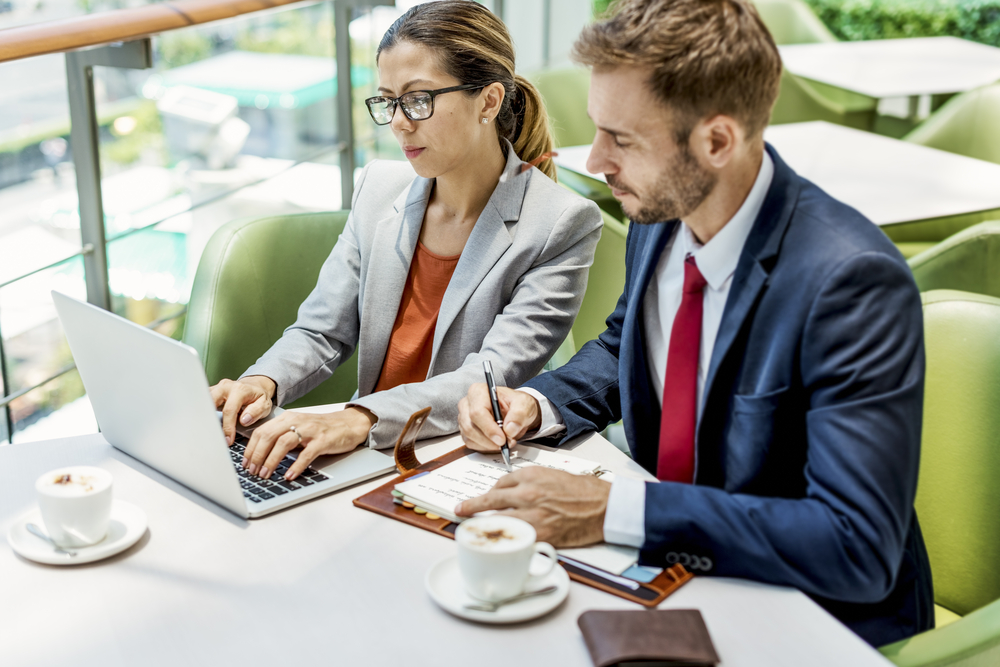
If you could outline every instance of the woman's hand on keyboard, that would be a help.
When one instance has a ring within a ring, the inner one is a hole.
[[[276,391],[276,382],[265,376],[249,376],[236,381],[224,379],[210,389],[212,397],[217,409],[221,409],[223,430],[228,444],[232,446],[236,433],[236,422],[238,417],[242,425],[248,426],[271,413],[272,401]]]
[[[283,475],[286,480],[293,480],[300,474],[320,455],[346,453],[366,441],[369,431],[376,421],[376,417],[366,409],[356,406],[352,406],[341,411],[324,414],[285,412],[255,429],[245,449],[243,465],[250,473],[266,479],[270,478],[286,454],[301,445],[303,449],[292,466]]]

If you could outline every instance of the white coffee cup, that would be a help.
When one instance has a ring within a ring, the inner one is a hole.
[[[497,514],[470,518],[461,523],[456,531],[455,537],[458,548],[458,565],[467,592],[475,598],[486,601],[496,601],[515,596],[525,591],[530,581],[546,576],[556,565],[556,550],[549,544],[536,541],[536,532],[529,523],[513,517]],[[536,572],[531,571],[532,558],[537,552],[548,556],[548,562],[544,570]]]
[[[112,502],[112,475],[102,468],[83,466],[72,466],[51,471],[39,477],[35,485],[44,528],[53,541],[61,547],[83,547],[95,544],[104,539],[108,532]]]

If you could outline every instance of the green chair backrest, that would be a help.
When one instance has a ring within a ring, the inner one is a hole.
[[[602,211],[604,223],[601,237],[595,251],[594,261],[590,269],[586,292],[577,318],[572,328],[573,339],[578,349],[587,342],[598,337],[606,328],[606,319],[614,310],[624,288],[625,282],[625,251],[628,225]]]
[[[588,175],[583,175],[568,169],[557,167],[557,174],[558,182],[578,194],[594,202],[604,211],[616,219],[623,219],[625,216],[620,203],[613,195],[610,189],[605,182],[594,178]]]
[[[543,70],[525,75],[539,91],[545,103],[551,126],[555,147],[591,144],[594,140],[597,128],[587,114],[587,101],[590,84],[590,73],[587,68],[572,68]]]
[[[919,126],[902,139],[906,141],[1000,164],[1000,83],[998,83],[958,95],[951,99]]]
[[[949,237],[929,250],[910,259],[909,264],[917,284],[921,292],[944,289],[965,291],[1000,298],[1000,237],[1000,219],[977,224]]]
[[[823,87],[795,76],[783,69],[781,77],[779,95],[772,110],[770,122],[772,125],[820,120],[869,131],[875,122],[877,100],[844,91],[836,91],[827,87]]]
[[[923,422],[922,449],[916,507],[932,566],[936,603],[963,616],[1000,597],[1000,520],[996,517],[1000,502],[1000,320],[1000,299],[966,292],[938,290],[922,294],[927,365]]]
[[[201,257],[193,284],[183,340],[197,350],[204,365],[209,382],[213,384],[224,378],[236,378],[258,359],[296,319],[298,307],[315,286],[321,268],[345,226],[349,211],[337,211],[236,220],[224,225],[212,235]],[[349,401],[357,387],[357,361],[355,353],[327,381],[291,405],[302,406]]]
[[[787,44],[830,42],[838,41],[836,37],[816,15],[808,5],[800,0],[755,0],[755,5],[762,20],[771,33],[775,43],[780,45]]]

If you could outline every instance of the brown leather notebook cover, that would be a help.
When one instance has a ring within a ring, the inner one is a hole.
[[[419,514],[410,509],[395,503],[392,494],[394,487],[406,479],[422,472],[433,470],[472,453],[467,447],[460,447],[434,460],[420,464],[413,449],[420,429],[431,409],[426,408],[411,415],[397,442],[394,454],[400,476],[353,500],[353,505],[453,539],[457,525],[446,518],[428,518],[428,514]],[[651,582],[642,584],[635,590],[596,576],[561,559],[561,563],[571,579],[647,607],[656,607],[668,596],[694,576],[679,564],[665,570]]]
[[[719,658],[700,612],[692,609],[634,611],[622,610],[593,610],[585,612],[579,617],[578,622],[595,667],[609,667],[622,664],[647,663],[670,665],[710,666],[718,664]]]

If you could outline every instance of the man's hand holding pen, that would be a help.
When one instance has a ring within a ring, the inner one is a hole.
[[[527,521],[535,528],[539,539],[560,547],[579,546],[602,541],[604,516],[611,484],[594,476],[574,475],[556,470],[528,467],[503,476],[493,489],[482,496],[464,502],[455,510],[459,516],[469,516],[477,512],[493,509],[500,510]],[[459,427],[467,448],[486,453],[497,453],[506,442],[513,446],[528,433],[537,430],[542,423],[538,401],[528,393],[497,386],[497,397],[503,420],[501,428],[494,418],[488,385],[481,383],[473,385],[459,404]]]
[[[503,428],[503,418],[500,407],[498,398],[497,385],[496,385],[491,361],[484,360],[483,365],[487,387],[490,398],[493,417],[498,427]],[[503,460],[508,473],[512,472],[510,457],[510,448],[506,438],[505,441],[500,447]]]
[[[515,445],[527,433],[538,429],[541,423],[540,409],[537,400],[527,393],[504,387],[497,387],[497,396],[503,420],[503,426],[498,425],[493,415],[489,390],[485,383],[477,383],[471,387],[466,397],[459,402],[459,428],[467,447],[476,451],[491,453],[499,452],[503,444]]]

